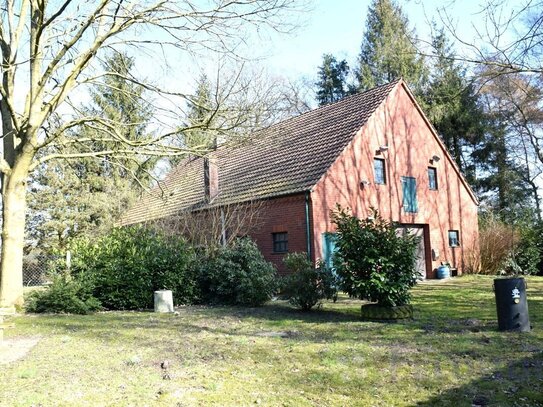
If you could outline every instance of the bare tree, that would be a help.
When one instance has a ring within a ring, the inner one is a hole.
[[[186,154],[186,149],[171,142],[171,138],[185,129],[173,125],[186,94],[157,80],[160,54],[171,67],[184,60],[182,54],[195,55],[200,52],[213,51],[238,58],[252,31],[266,26],[278,30],[289,30],[284,14],[296,6],[297,0],[219,0],[202,2],[187,0],[103,0],[91,1],[55,0],[1,0],[0,49],[2,59],[0,95],[0,112],[2,119],[3,155],[0,161],[0,171],[2,175],[2,244],[0,274],[0,306],[10,306],[22,302],[22,263],[27,181],[30,172],[40,164],[53,159],[77,159],[83,157],[136,157]],[[162,114],[155,117],[154,130],[149,136],[134,140],[127,140],[118,129],[115,122],[99,117],[77,114],[77,101],[82,99],[86,88],[94,84],[105,84],[104,78],[118,73],[101,70],[99,61],[108,53],[122,51],[146,52],[152,69],[141,75],[156,78],[150,81],[132,74],[124,78],[141,85],[154,94],[155,103]],[[65,133],[80,126],[88,126],[101,130],[92,138],[66,138]],[[226,111],[231,123],[240,122],[242,112]],[[52,145],[58,146],[55,153],[38,155],[39,150]],[[236,93],[232,84],[229,93]],[[96,148],[97,145],[116,147]],[[63,152],[68,145],[70,152]]]
[[[499,75],[521,73],[543,75],[543,65],[541,56],[543,55],[543,0],[525,0],[512,2],[505,0],[485,0],[477,16],[478,20],[472,23],[472,29],[475,33],[474,37],[469,39],[464,36],[465,30],[458,30],[457,21],[448,12],[449,6],[438,10],[443,24],[464,50],[463,55],[458,55],[458,59],[468,63],[489,68],[484,71],[492,76]]]
[[[507,131],[506,142],[509,156],[520,166],[519,175],[530,190],[530,194],[534,201],[537,219],[541,220],[541,207],[540,188],[538,180],[543,173],[543,87],[538,76],[520,73],[510,73],[506,75],[495,75],[484,73],[482,81],[481,92],[484,98],[489,104],[488,110],[499,116]]]
[[[263,216],[266,210],[267,201],[257,200],[233,204],[227,204],[199,210],[178,212],[177,214],[154,221],[149,222],[150,226],[159,228],[167,233],[184,236],[194,246],[211,247],[230,244],[237,238],[247,236],[262,226]]]
[[[543,172],[543,112],[542,108],[543,82],[543,0],[522,0],[518,1],[496,0],[485,0],[471,25],[472,30],[475,34],[467,38],[464,30],[458,29],[458,21],[449,14],[450,5],[439,10],[441,20],[448,32],[457,42],[460,53],[454,57],[472,68],[471,72],[475,78],[483,97],[488,101],[487,112],[490,116],[498,116],[505,131],[507,154],[519,168],[520,181],[527,185],[535,204],[537,218],[541,220],[541,206],[540,183]]]

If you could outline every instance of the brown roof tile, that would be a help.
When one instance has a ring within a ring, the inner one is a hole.
[[[345,98],[338,102],[318,108],[270,127],[240,146],[219,148],[216,152],[216,162],[218,167],[220,192],[210,205],[218,205],[290,194],[306,191],[315,185],[398,82],[397,81],[368,91]],[[140,200],[122,216],[120,223],[124,225],[142,222],[172,215],[179,211],[205,207],[204,191],[203,158],[192,158],[181,163],[149,194],[144,195]]]

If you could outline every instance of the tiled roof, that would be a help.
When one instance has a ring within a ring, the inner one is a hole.
[[[337,158],[360,128],[361,128],[398,82],[396,81],[359,94],[347,97],[338,102],[324,106],[287,120],[262,131],[242,145],[234,147],[221,147],[215,153],[219,176],[219,195],[212,200],[211,205],[218,205],[284,195],[306,191],[313,187]],[[183,210],[205,207],[204,196],[204,167],[202,158],[193,158],[180,163],[151,193],[144,196],[122,216],[120,223],[124,225],[142,222],[172,215]]]

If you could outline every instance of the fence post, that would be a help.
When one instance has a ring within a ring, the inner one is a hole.
[[[66,267],[68,271],[70,270],[71,266],[71,251],[69,250],[67,250],[66,255]]]

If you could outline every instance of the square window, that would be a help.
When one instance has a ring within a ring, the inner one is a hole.
[[[286,232],[282,232],[278,233],[274,233],[272,234],[273,242],[273,252],[276,253],[286,253],[288,250],[288,233]]]
[[[448,234],[449,244],[450,247],[458,247],[459,245],[459,232],[456,230],[449,230]]]
[[[430,190],[436,190],[438,189],[437,176],[437,172],[436,168],[432,167],[428,167],[428,185]]]
[[[386,184],[385,160],[383,159],[378,158],[374,158],[374,163],[375,183],[378,184]]]

